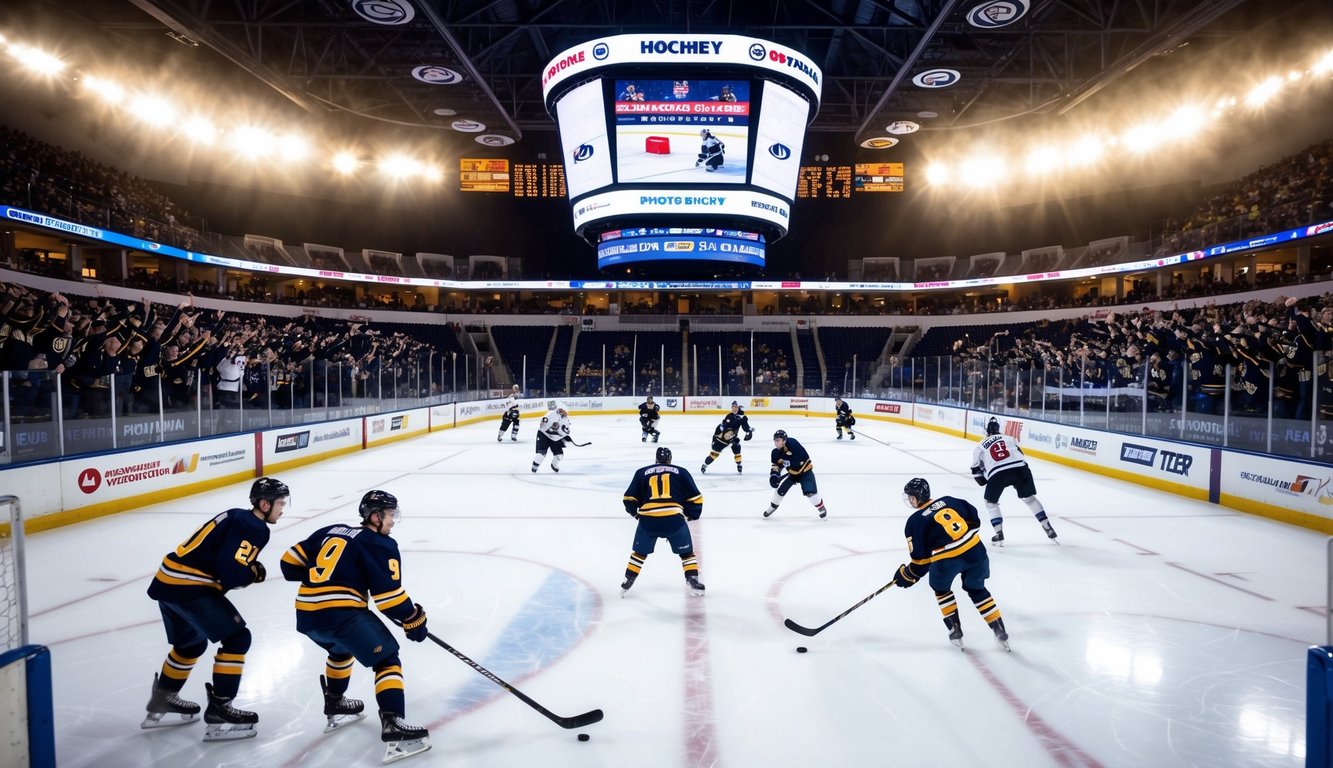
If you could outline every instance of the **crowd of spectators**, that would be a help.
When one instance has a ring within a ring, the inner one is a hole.
[[[390,256],[381,254],[371,254],[369,257],[369,265],[373,273],[380,274],[402,276],[403,272],[399,264],[398,260]]]
[[[270,322],[268,317],[195,309],[192,296],[175,306],[51,294],[14,283],[0,285],[0,370],[16,372],[11,381],[13,416],[20,420],[52,419],[58,372],[65,418],[106,417],[114,405],[119,414],[232,407],[267,408],[301,408],[339,405],[343,397],[423,397],[440,394],[451,386],[455,358],[445,349],[408,331],[371,329],[367,324],[311,317]]]
[[[1023,407],[1038,407],[1043,397],[1054,407],[1072,389],[1110,397],[1110,411],[1139,410],[1145,396],[1149,412],[1179,412],[1184,401],[1191,413],[1220,415],[1230,386],[1230,413],[1237,415],[1268,415],[1281,419],[1310,420],[1317,390],[1319,419],[1333,418],[1333,365],[1326,365],[1326,356],[1333,351],[1333,292],[1313,299],[1279,298],[1271,303],[1255,300],[1171,311],[1097,312],[1076,320],[1038,323],[1013,333],[1002,329],[986,340],[956,339],[949,363],[934,358],[922,359],[914,368],[922,386],[933,384],[939,374],[964,392],[981,392],[980,401],[995,408],[1016,402]],[[897,361],[899,377],[908,367],[906,361]]]
[[[1333,218],[1333,139],[1327,139],[1227,184],[1200,205],[1182,222],[1167,222],[1167,232],[1153,252],[1158,256],[1178,253],[1291,228]]]
[[[0,204],[22,208],[191,250],[200,246],[200,230],[186,224],[192,217],[143,180],[74,152],[39,141],[19,131],[0,125]]]

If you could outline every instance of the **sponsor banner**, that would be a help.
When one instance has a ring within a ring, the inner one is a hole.
[[[431,406],[429,410],[430,424],[436,429],[453,426],[455,416],[456,408],[454,404],[448,404]]]
[[[1325,519],[1333,519],[1333,467],[1247,454],[1221,451],[1220,490],[1222,504],[1248,510],[1258,507],[1299,513]]]
[[[365,417],[365,425],[364,442],[367,447],[376,443],[425,432],[428,424],[426,409],[416,409],[409,411],[374,415]]]
[[[261,432],[261,443],[263,447],[263,465],[267,466],[355,447],[360,448],[362,436],[362,427],[360,419],[354,419],[269,430]]]
[[[788,399],[788,409],[793,410],[808,410],[810,404],[808,398],[798,397]]]
[[[952,433],[963,434],[967,428],[968,420],[968,412],[962,409],[945,406],[922,403],[916,403],[911,409],[913,423]]]
[[[874,402],[873,409],[874,413],[895,414],[901,414],[901,405],[897,403]]]
[[[714,397],[687,397],[685,407],[689,410],[719,410],[729,408],[729,405],[725,406],[720,398]]]
[[[1120,461],[1157,470],[1166,475],[1173,475],[1181,477],[1190,477],[1196,458],[1179,446],[1176,451],[1165,447],[1159,448],[1137,442],[1123,441],[1120,447]]]
[[[823,72],[809,57],[791,48],[762,39],[736,35],[686,34],[626,34],[592,40],[559,52],[547,65],[541,75],[543,95],[547,102],[560,84],[570,80],[584,80],[590,72],[604,68],[651,64],[672,66],[705,64],[714,67],[721,65],[726,69],[763,70],[788,82],[802,86],[818,99],[822,90]]]
[[[61,486],[65,510],[176,488],[240,473],[253,473],[255,465],[255,441],[252,435],[245,434],[212,440],[144,449],[61,462]]]
[[[769,408],[769,398],[763,397],[756,397],[750,399],[748,408]]]
[[[1188,495],[1206,499],[1210,481],[1211,449],[1206,446],[1199,446],[1145,437],[1132,437],[1073,426],[997,415],[1004,433],[1018,440],[1021,447],[1029,454],[1040,454],[1107,470],[1107,474],[1136,476],[1156,487],[1169,482],[1173,491],[1182,485],[1194,491]],[[975,412],[970,420],[969,436],[980,438],[984,433],[984,424],[991,414]]]

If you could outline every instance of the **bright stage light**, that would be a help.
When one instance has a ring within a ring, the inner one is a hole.
[[[381,159],[378,165],[380,171],[392,178],[399,179],[407,178],[420,172],[420,164],[415,160],[403,154],[391,154]]]
[[[944,186],[949,184],[952,178],[951,172],[948,166],[936,163],[929,166],[926,170],[926,178],[929,184],[933,186]]]
[[[1246,94],[1245,103],[1249,106],[1257,108],[1262,106],[1280,91],[1283,85],[1283,79],[1274,76],[1266,79]]]
[[[216,127],[209,121],[201,117],[192,117],[183,124],[182,132],[188,139],[197,144],[210,145],[214,143],[218,132]]]
[[[115,105],[121,103],[126,95],[124,89],[116,82],[92,76],[86,76],[82,82],[84,89],[94,94],[107,103]]]
[[[346,175],[350,174],[356,171],[360,164],[356,155],[350,152],[343,151],[336,154],[332,159],[332,164],[334,168],[338,173]]]
[[[130,101],[129,108],[134,117],[143,122],[157,126],[164,126],[176,120],[176,111],[173,105],[162,98],[151,94],[138,94]]]
[[[34,47],[13,43],[8,48],[8,52],[23,66],[39,74],[50,76],[57,74],[67,66],[64,62],[52,55]]]

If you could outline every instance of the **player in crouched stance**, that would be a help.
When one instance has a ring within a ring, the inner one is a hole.
[[[502,417],[496,442],[502,442],[505,430],[511,430],[510,441],[516,441],[519,432],[520,412],[519,402],[520,394],[519,386],[514,384],[511,393],[506,399],[503,405]]]
[[[990,576],[988,555],[980,534],[980,520],[976,508],[965,500],[947,496],[932,499],[928,482],[922,478],[914,478],[905,485],[903,500],[914,512],[906,521],[905,532],[911,560],[898,568],[893,580],[897,587],[910,588],[924,576],[928,576],[952,643],[963,650],[961,623],[951,586],[954,578],[961,575],[963,588],[1004,649],[1009,650],[1008,635],[994,598],[985,587],[985,580]]]
[[[532,463],[531,470],[534,474],[545,459],[548,450],[553,454],[551,464],[552,471],[559,473],[559,466],[563,458],[564,442],[570,439],[570,423],[566,407],[561,403],[557,403],[554,409],[548,412],[542,419],[537,432],[536,449]]]
[[[827,510],[818,491],[809,454],[797,440],[788,437],[784,430],[777,430],[773,437],[775,447],[771,454],[771,463],[769,483],[775,490],[768,507],[762,514],[766,519],[775,513],[790,487],[799,484],[803,494],[817,510],[821,519],[827,519]]]
[[[648,437],[652,435],[652,442],[657,443],[661,433],[656,429],[656,425],[660,419],[660,407],[654,401],[652,396],[648,395],[645,402],[639,405],[639,421],[642,433],[640,442],[646,442]]]
[[[701,467],[701,473],[706,473],[709,465],[715,461],[721,452],[729,445],[732,451],[738,473],[743,472],[740,432],[745,432],[744,440],[751,440],[754,432],[748,421],[748,417],[737,401],[731,401],[730,411],[716,428],[713,436],[709,455],[705,459]]]
[[[838,440],[843,439],[843,430],[846,429],[848,436],[851,440],[855,440],[856,436],[852,428],[856,424],[856,420],[848,404],[840,397],[835,397],[835,424]]]
[[[270,538],[270,527],[282,516],[289,499],[288,487],[276,479],[264,477],[253,482],[250,493],[251,509],[232,508],[212,518],[170,553],[165,556],[147,592],[158,603],[171,649],[155,679],[142,728],[146,729],[190,724],[196,720],[200,706],[178,696],[199,658],[204,654],[210,641],[221,643],[214,660],[212,682],[205,684],[208,702],[204,715],[206,725],[205,742],[255,737],[258,714],[234,708],[231,703],[238,691],[246,655],[253,637],[234,605],[225,596],[226,592],[264,581],[266,572],[257,557]],[[181,716],[164,720],[168,714]]]
[[[691,533],[686,521],[698,520],[702,511],[703,497],[690,473],[683,468],[671,465],[672,453],[666,446],[656,449],[656,463],[636,470],[632,480],[623,497],[625,511],[638,520],[632,551],[621,587],[623,597],[633,585],[647,558],[654,551],[659,538],[667,539],[675,553],[680,557],[685,579],[694,595],[703,596],[706,587],[699,581],[697,559],[694,552]]]
[[[375,697],[380,716],[382,741],[386,744],[385,764],[431,749],[427,729],[405,724],[405,690],[398,643],[385,625],[369,609],[369,600],[383,614],[402,627],[408,639],[419,643],[427,638],[426,612],[411,600],[401,583],[401,557],[397,543],[390,535],[399,517],[398,499],[383,490],[368,491],[359,504],[360,526],[337,524],[321,528],[286,552],[280,563],[285,580],[302,582],[296,597],[297,629],[327,652],[325,671],[320,680],[327,720],[326,733],[363,718],[364,702],[346,697],[354,661],[375,670]]]
[[[1035,484],[1031,470],[1022,451],[1015,440],[1002,434],[999,421],[992,416],[986,426],[986,437],[974,448],[971,470],[975,481],[985,488],[984,500],[994,532],[992,542],[997,546],[1003,546],[1005,539],[1003,531],[1003,520],[998,501],[1005,488],[1013,487],[1023,502],[1027,505],[1041,525],[1049,539],[1055,540],[1057,536],[1040,501],[1036,497]]]

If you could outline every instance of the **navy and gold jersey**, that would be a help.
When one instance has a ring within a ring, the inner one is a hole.
[[[656,402],[645,402],[639,405],[639,413],[640,421],[648,420],[653,421],[660,419],[660,408]]]
[[[976,546],[984,546],[981,541],[979,516],[975,507],[967,501],[949,496],[940,496],[914,512],[908,518],[905,527],[905,533],[910,554],[912,571],[918,578],[928,572],[930,563],[960,555]]]
[[[849,419],[853,416],[850,406],[845,401],[835,407],[835,418],[839,421],[844,421]]]
[[[201,526],[185,541],[165,556],[148,590],[148,595],[154,599],[170,602],[183,602],[196,599],[207,589],[222,592],[247,586],[254,582],[255,573],[251,566],[270,539],[270,527],[249,509],[233,508],[217,515]]]
[[[662,518],[682,515],[691,520],[698,519],[702,512],[703,496],[689,472],[682,467],[665,464],[654,464],[636,470],[632,480],[624,495],[623,500],[626,511],[644,517]]]
[[[748,422],[748,418],[742,410],[737,413],[728,413],[715,430],[713,441],[721,443],[729,443],[743,431],[748,433],[753,431]]]
[[[371,600],[382,614],[400,624],[414,613],[414,604],[401,584],[401,557],[395,539],[364,527],[336,524],[319,530],[284,553],[281,564],[284,579],[301,582],[296,598],[297,628],[301,632],[335,627],[347,620],[348,612],[368,610]]]
[[[798,441],[792,438],[787,437],[783,448],[774,448],[771,453],[771,463],[770,474],[776,474],[785,470],[788,475],[797,477],[813,470],[813,466],[808,453]]]

